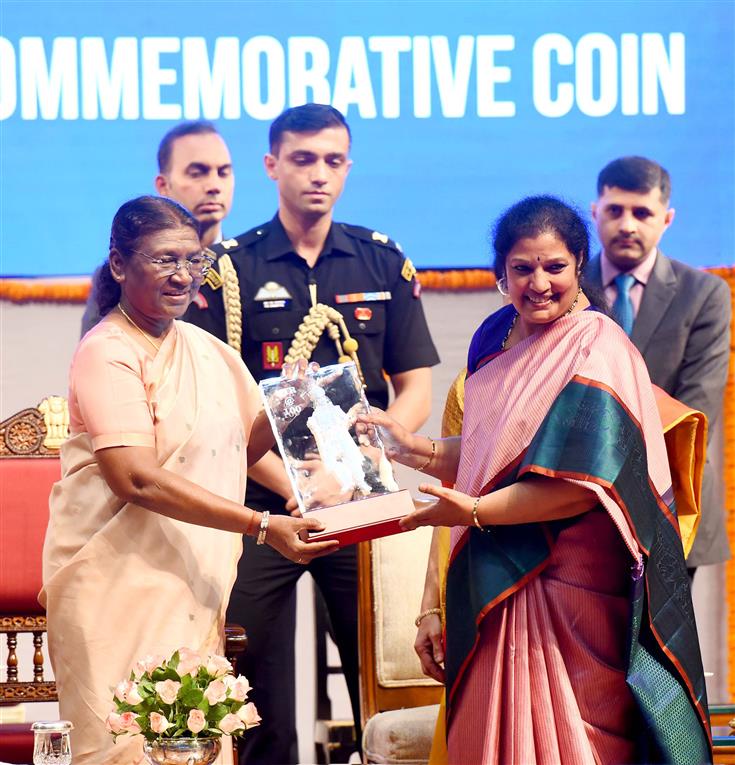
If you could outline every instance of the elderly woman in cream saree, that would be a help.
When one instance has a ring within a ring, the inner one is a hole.
[[[168,655],[184,645],[203,655],[223,652],[224,614],[241,549],[241,533],[257,534],[289,558],[307,560],[333,547],[303,543],[297,533],[315,524],[302,519],[272,519],[243,507],[247,465],[272,445],[272,434],[262,413],[257,386],[236,352],[197,327],[176,321],[194,296],[209,264],[200,246],[197,221],[173,200],[144,196],[124,204],[113,220],[110,257],[100,272],[97,297],[103,320],[80,341],[71,365],[69,398],[71,437],[61,448],[62,478],[51,491],[49,524],[43,555],[43,588],[39,599],[47,610],[50,654],[59,693],[61,716],[73,722],[72,746],[75,765],[134,765],[142,760],[142,737],[122,736],[115,745],[105,726],[115,684],[128,676],[136,660],[146,655]],[[232,760],[228,747],[223,747],[223,761]]]

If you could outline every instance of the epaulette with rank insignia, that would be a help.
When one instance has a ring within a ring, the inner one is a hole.
[[[339,224],[346,234],[371,244],[378,244],[386,247],[398,253],[402,253],[402,248],[398,243],[392,240],[384,233],[372,229],[343,223]]]
[[[268,223],[255,227],[246,232],[238,237],[238,248],[247,247],[254,243],[263,239],[269,234],[269,225]]]
[[[240,235],[236,238],[231,238],[220,242],[211,246],[210,250],[214,257],[218,259],[223,253],[232,254],[244,248],[265,237],[269,232],[268,224],[264,224],[253,228]]]

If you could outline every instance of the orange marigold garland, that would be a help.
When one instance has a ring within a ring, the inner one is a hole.
[[[0,299],[16,303],[42,302],[85,303],[91,287],[90,277],[74,277],[72,278],[8,278],[0,279]],[[459,269],[446,271],[434,270],[419,271],[418,277],[424,290],[446,290],[453,291],[476,290],[487,290],[495,288],[495,275],[486,269]]]
[[[495,288],[496,280],[493,272],[486,269],[458,269],[454,270],[426,270],[418,272],[418,278],[423,288],[427,290],[455,290],[459,291],[472,290],[487,290]]]
[[[66,277],[64,278],[37,279],[29,278],[6,278],[0,279],[0,299],[16,303],[36,302],[85,303],[91,288],[91,282],[90,277]]]

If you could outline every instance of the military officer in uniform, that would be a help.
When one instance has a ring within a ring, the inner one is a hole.
[[[370,403],[386,409],[407,428],[417,430],[428,417],[431,397],[431,368],[439,359],[427,328],[414,267],[391,239],[371,229],[332,221],[332,209],[343,188],[349,168],[350,130],[341,113],[327,105],[308,104],[287,110],[272,123],[264,169],[278,187],[279,209],[273,220],[213,247],[219,261],[185,317],[237,348],[256,380],[278,375],[284,361],[304,356],[325,366],[352,357],[358,362]],[[252,765],[264,763],[297,763],[294,680],[295,587],[304,569],[263,546],[250,545],[247,537],[227,617],[246,628],[250,640],[242,670],[254,687],[253,698],[264,721],[245,738],[241,761]],[[307,567],[326,602],[340,653],[359,733],[356,548],[351,546],[314,561]],[[247,506],[284,514],[291,492],[281,461],[277,460],[257,478],[263,483],[248,482]],[[389,407],[389,379],[395,397]]]

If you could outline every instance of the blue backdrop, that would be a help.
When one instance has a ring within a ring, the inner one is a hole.
[[[345,111],[352,128],[354,165],[335,218],[375,228],[398,240],[419,267],[479,266],[488,263],[487,230],[500,211],[526,193],[558,193],[588,211],[598,170],[613,157],[638,153],[658,160],[672,173],[677,218],[663,241],[667,254],[699,266],[733,263],[735,146],[733,2],[669,0],[650,2],[325,2],[1,2],[0,7],[0,275],[88,274],[106,254],[111,217],[127,198],[153,191],[156,146],[164,132],[182,118],[213,118],[230,146],[236,167],[235,203],[224,232],[232,237],[272,216],[276,194],[262,169],[268,124],[284,107],[308,100],[329,101]]]

